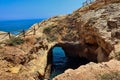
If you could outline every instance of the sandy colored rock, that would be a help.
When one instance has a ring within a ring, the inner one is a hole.
[[[14,67],[13,67],[8,70],[12,73],[18,73],[20,71],[21,67],[21,65],[19,65]]]
[[[59,75],[52,80],[102,80],[103,76],[102,78],[102,75],[106,75],[107,78],[107,75],[105,74],[110,74],[114,76],[114,74],[113,74],[112,73],[112,72],[115,73],[114,72],[118,74],[116,77],[116,80],[119,80],[120,76],[119,77],[120,71],[120,61],[114,60],[110,60],[112,61],[100,63],[98,64],[94,63],[90,63],[86,65],[81,66],[77,69],[73,70],[68,70],[64,72],[64,73]],[[111,79],[110,77],[109,79]]]
[[[120,38],[119,34],[120,28],[120,0],[100,0],[97,2],[92,3],[88,6],[83,7],[75,11],[71,14],[66,15],[62,16],[57,16],[50,18],[49,19],[33,25],[27,32],[26,35],[30,35],[25,38],[25,43],[20,45],[14,46],[12,46],[2,45],[0,49],[0,79],[3,80],[38,80],[43,77],[46,76],[45,70],[47,66],[51,63],[52,55],[52,49],[57,46],[62,47],[68,57],[83,57],[91,61],[96,62],[100,62],[109,61],[111,58],[108,57],[112,54],[113,54],[112,58],[114,58],[118,59],[120,50],[119,51],[120,43]],[[119,72],[120,67],[120,62],[116,60],[112,60],[109,62],[95,64],[97,63],[90,63],[86,65],[82,66],[77,69],[74,70],[70,69],[66,71],[62,74],[53,79],[56,80],[96,80],[96,76],[98,77],[99,73],[101,75],[105,73],[109,73],[110,71],[114,72],[115,71]],[[34,28],[36,28],[36,35],[32,35],[35,34],[29,30]],[[117,53],[117,58],[116,56]]]

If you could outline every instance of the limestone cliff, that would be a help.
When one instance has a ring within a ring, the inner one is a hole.
[[[119,20],[120,14],[120,5],[119,1],[115,0],[112,0],[112,1],[103,5],[103,3],[97,7],[94,8],[96,9],[90,8],[89,10],[84,9],[86,11],[82,11],[83,9],[84,7],[75,11],[71,14],[63,16],[56,16],[49,19],[38,24],[37,26],[39,25],[39,27],[37,31],[37,37],[39,37],[47,39],[48,43],[51,44],[52,44],[52,46],[58,45],[64,48],[66,52],[70,57],[70,55],[74,55],[82,57],[85,57],[93,61],[97,61],[100,62],[104,61],[108,61],[108,57],[110,53],[115,53],[120,52],[118,51],[116,52],[115,45],[118,45],[119,41],[120,23],[120,18]],[[68,44],[74,47],[74,50],[72,51],[76,51],[76,54],[69,51],[70,49],[67,50],[67,47],[68,48],[66,44]],[[91,8],[93,4],[95,4],[95,3],[94,3],[90,5]],[[96,3],[96,4],[100,4],[101,3]],[[117,3],[115,2],[113,1],[117,1]],[[77,47],[76,49],[75,47],[76,45]]]
[[[62,16],[56,16],[37,24],[34,25],[30,28],[35,28],[37,34],[33,36],[33,31],[32,33],[29,29],[26,34],[26,35],[30,35],[29,36],[25,38],[26,43],[16,46],[5,46],[0,48],[0,75],[1,73],[0,78],[3,80],[14,80],[12,79],[19,80],[37,80],[42,77],[45,76],[45,78],[49,78],[49,74],[45,74],[45,71],[48,72],[50,71],[46,69],[51,66],[52,52],[52,48],[59,46],[63,48],[65,52],[68,57],[83,57],[91,61],[98,62],[102,62],[107,61],[113,58],[115,58],[120,59],[119,55],[120,51],[120,1],[118,0],[98,0],[98,2],[95,2],[87,6],[81,8],[75,11],[71,14],[66,15]],[[119,61],[115,61],[115,63],[113,63],[114,61],[111,62],[116,66],[119,65]],[[79,69],[74,70],[79,72]],[[74,73],[73,69],[71,73],[71,74]],[[62,78],[64,74],[60,76]],[[69,77],[67,78],[68,77],[65,78],[69,80]],[[59,78],[54,78],[58,80],[59,80]],[[96,67],[98,65],[96,64],[95,64]],[[92,66],[94,69],[94,65]],[[102,69],[104,69],[104,65],[103,67]],[[100,71],[97,72],[101,72],[101,70]],[[103,2],[106,1],[108,2]],[[74,75],[77,76],[79,75]]]

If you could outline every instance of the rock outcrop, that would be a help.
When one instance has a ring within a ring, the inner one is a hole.
[[[59,75],[52,80],[119,80],[120,78],[120,61],[114,60],[112,60],[108,62],[105,62],[97,64],[92,62],[86,65],[84,65],[74,70],[73,69],[69,69],[64,72],[64,73]]]
[[[42,43],[44,42],[39,40],[39,42],[37,41],[36,40],[34,36],[30,36],[25,38],[25,42],[23,44],[15,46],[5,46],[0,48],[0,76],[1,80],[14,80],[12,79],[19,80],[39,80],[39,78],[43,77],[45,72],[45,70],[47,63],[47,54],[43,54],[47,52],[43,51],[48,48],[47,47],[45,44]]]
[[[77,56],[84,57],[86,57],[85,56],[91,60],[100,62],[104,61],[108,61],[109,54],[114,52],[115,54],[115,46],[119,41],[119,36],[120,22],[119,18],[120,14],[120,9],[119,7],[120,3],[115,3],[113,0],[112,2],[108,2],[110,3],[103,6],[103,5],[91,10],[92,9],[82,12],[81,13],[81,9],[78,10],[73,12],[73,14],[71,14],[64,16],[56,16],[40,23],[39,26],[40,26],[37,31],[38,34],[37,37],[44,36],[45,40],[46,38],[49,44],[52,44],[53,48],[56,45],[62,44],[66,44],[64,45],[61,45],[61,47],[66,45],[68,42],[71,46],[76,44],[76,46],[79,45],[74,51],[78,52],[72,54],[72,51],[66,51],[66,54],[70,54],[72,55],[77,54]],[[95,57],[91,57],[91,55],[93,56]],[[99,4],[101,3],[96,3]],[[118,0],[117,2],[119,2]],[[43,33],[40,33],[41,32]]]
[[[28,30],[25,35],[31,35],[25,38],[26,43],[16,46],[13,47],[9,46],[5,46],[0,48],[0,78],[3,80],[14,80],[12,79],[19,80],[37,80],[45,76],[45,78],[49,78],[49,74],[44,71],[51,66],[52,54],[52,49],[57,46],[59,46],[63,48],[65,52],[68,57],[82,57],[86,58],[91,61],[97,62],[101,62],[108,61],[113,58],[115,58],[120,59],[120,1],[118,0],[98,0],[98,2],[95,2],[87,6],[81,8],[75,11],[71,14],[70,14],[63,16],[56,16],[37,24],[33,25],[30,29],[35,28],[36,32],[35,33],[37,33],[33,36],[34,33]],[[88,80],[88,78],[92,77],[90,80],[93,79],[91,80],[96,80],[95,75],[93,74],[98,74],[103,71],[108,72],[110,72],[107,70],[113,70],[114,73],[118,67],[118,70],[120,65],[119,61],[114,60],[110,61],[111,62],[100,64],[96,64],[94,63],[83,66],[75,70],[71,70],[65,71],[65,73],[55,78],[54,80],[62,80],[65,74],[65,79],[69,80],[73,80],[71,76],[74,73],[73,78],[83,76],[81,79]],[[85,73],[88,73],[87,77],[83,78]],[[96,73],[91,74],[93,70]],[[71,77],[66,77],[66,76],[70,76]],[[50,72],[49,70],[46,72]],[[107,3],[105,2],[108,1]],[[112,65],[117,65],[115,66]],[[82,72],[84,73],[83,75]]]

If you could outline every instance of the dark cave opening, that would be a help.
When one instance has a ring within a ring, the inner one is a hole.
[[[62,47],[58,47],[56,46],[52,48],[52,64],[50,78],[51,79],[58,75],[62,73],[67,69],[72,68],[70,69],[75,69],[82,65],[84,65],[90,62],[89,60],[83,57],[70,57],[66,56],[66,54],[63,48]]]

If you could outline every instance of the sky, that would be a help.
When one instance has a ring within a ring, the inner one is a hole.
[[[70,14],[71,13],[82,6],[82,3],[86,1],[87,0],[0,0],[0,20],[7,20],[22,19],[34,19],[47,18],[58,15]]]

